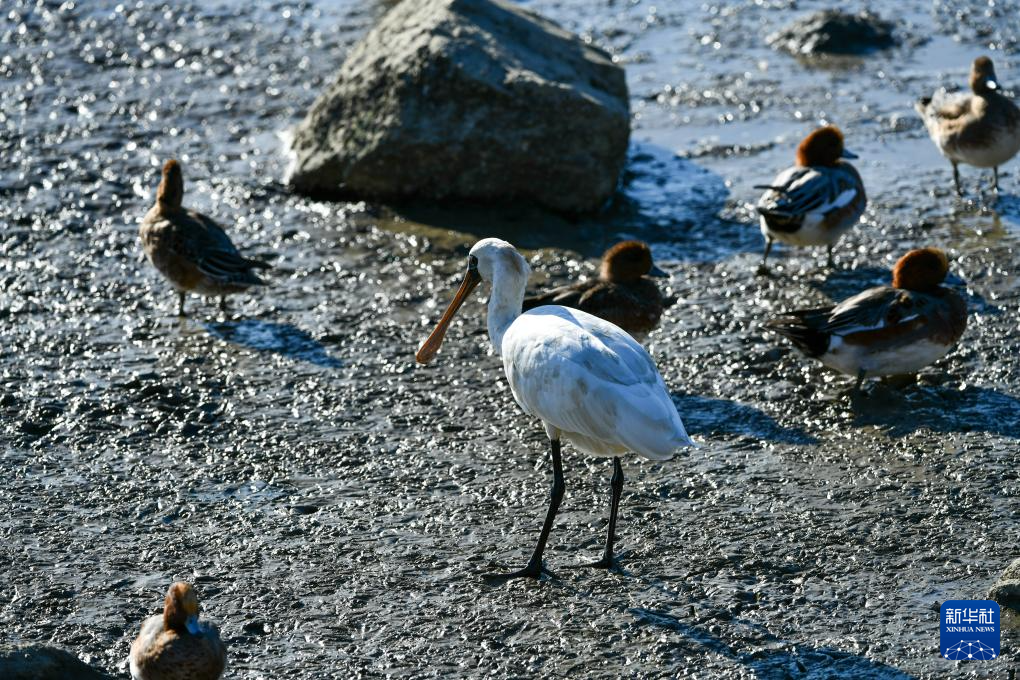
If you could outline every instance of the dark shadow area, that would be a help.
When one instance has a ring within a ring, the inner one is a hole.
[[[1020,439],[1020,399],[995,390],[973,386],[960,390],[940,386],[936,387],[924,386],[899,389],[880,383],[874,383],[866,387],[863,394],[854,398],[855,426],[881,426],[890,436],[897,437],[910,434],[920,429],[926,429],[936,432],[983,432]]]
[[[327,368],[340,368],[343,362],[329,355],[322,343],[312,337],[306,332],[290,324],[281,324],[249,319],[237,321],[217,322],[208,322],[203,325],[210,334],[225,341],[259,351],[279,354],[295,360],[307,362]]]
[[[757,225],[726,219],[720,216],[730,192],[723,177],[660,146],[644,142],[632,142],[628,152],[628,162],[622,174],[621,187],[605,216],[620,238],[636,238],[655,243],[656,260],[692,261],[696,262],[721,260],[737,252],[759,252],[762,247],[762,238]]]
[[[639,239],[654,243],[656,260],[673,261],[712,261],[722,259],[736,252],[761,250],[761,236],[756,226],[719,217],[729,194],[724,178],[662,147],[642,142],[632,142],[618,191],[601,213],[571,217],[553,213],[540,207],[520,202],[487,204],[458,201],[415,201],[387,206],[387,211],[399,219],[379,226],[394,231],[415,231],[419,225],[467,234],[476,238],[499,237],[523,249],[555,248],[571,250],[589,258],[597,258],[610,246],[624,239]]]
[[[629,610],[639,624],[653,626],[682,636],[681,645],[692,654],[718,654],[746,667],[757,678],[794,678],[798,677],[843,679],[908,680],[914,677],[894,667],[847,652],[825,647],[819,648],[779,639],[760,626],[750,624],[756,632],[755,651],[741,652],[719,637],[695,625],[689,624],[670,614],[641,608],[633,608]]]
[[[595,258],[616,240],[611,235],[611,227],[602,222],[598,216],[572,218],[556,214],[538,206],[514,202],[487,204],[462,201],[417,201],[388,206],[391,213],[407,223],[397,221],[379,226],[396,231],[413,231],[417,225],[449,230],[472,236],[476,240],[491,237],[501,238],[522,249],[529,250],[552,248],[572,250],[586,257]]]
[[[721,434],[731,434],[747,436],[776,443],[797,444],[815,444],[819,441],[801,429],[784,427],[773,418],[757,408],[731,400],[703,397],[678,393],[672,393],[672,397],[689,433],[709,436]]]
[[[1010,193],[1004,193],[1006,182],[1003,178],[1006,174],[1000,172],[1000,192],[996,197],[993,193],[994,199],[993,207],[1000,220],[1005,219],[1010,227],[1015,228],[1020,225],[1020,196]]]

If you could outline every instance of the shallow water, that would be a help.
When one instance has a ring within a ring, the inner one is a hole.
[[[971,58],[991,46],[1002,83],[1020,84],[1015,15],[988,3],[898,2],[905,47],[857,61],[808,65],[766,46],[768,34],[824,3],[544,0],[524,3],[614,52],[627,68],[634,116],[632,149],[620,197],[603,217],[573,222],[518,208],[448,210],[314,202],[285,192],[279,134],[298,121],[350,47],[389,5],[385,2],[157,3],[7,1],[0,6],[0,255],[0,556],[9,594],[0,605],[0,625],[12,640],[52,641],[123,677],[129,641],[174,578],[192,579],[231,647],[231,677],[437,676],[451,674],[809,678],[1000,677],[1015,661],[1016,630],[1006,634],[998,662],[956,665],[937,657],[938,602],[981,596],[1015,555],[1020,389],[1017,340],[1020,191],[1015,162],[1004,168],[1000,197],[978,190],[989,178],[965,167],[968,199],[953,197],[950,169],[928,140],[910,104],[918,96],[963,83]],[[564,570],[601,549],[610,467],[566,453],[567,497],[547,555],[555,580],[487,589],[477,574],[525,560],[541,522],[549,477],[540,430],[516,411],[485,337],[481,296],[466,306],[433,367],[415,368],[412,353],[453,292],[470,243],[481,235],[502,235],[528,251],[539,284],[594,271],[594,256],[622,235],[649,239],[679,299],[648,344],[700,449],[661,465],[628,459],[620,525],[623,576]],[[854,403],[834,398],[848,381],[805,361],[759,326],[773,312],[840,298],[886,280],[888,267],[909,247],[928,243],[948,247],[971,302],[971,324],[961,346],[904,390],[879,384]],[[790,162],[795,141],[823,120],[844,127],[872,199],[864,224],[842,241],[836,272],[822,270],[823,252],[777,250],[773,279],[754,276],[762,242],[751,209],[758,185]],[[140,255],[135,231],[169,155],[184,162],[188,204],[224,222],[244,251],[274,261],[273,285],[258,296],[234,298],[229,315],[194,297],[185,320],[173,316],[176,300]]]

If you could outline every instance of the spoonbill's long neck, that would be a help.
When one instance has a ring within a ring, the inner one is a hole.
[[[502,341],[505,333],[510,326],[521,313],[527,280],[527,272],[522,273],[511,267],[498,266],[493,270],[492,290],[488,304],[487,319],[488,332],[494,351],[501,356]]]

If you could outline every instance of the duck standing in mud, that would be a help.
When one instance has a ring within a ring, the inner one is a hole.
[[[180,165],[176,160],[168,160],[164,166],[155,204],[144,217],[139,231],[144,251],[151,264],[167,278],[179,294],[178,314],[183,316],[186,293],[192,292],[208,296],[220,296],[220,309],[225,311],[225,296],[265,283],[254,270],[272,268],[267,262],[241,256],[225,231],[211,219],[200,213],[182,208],[183,177]]]
[[[226,667],[226,647],[220,639],[218,629],[212,624],[199,622],[199,602],[191,584],[174,582],[166,595],[163,614],[150,617],[142,624],[140,633],[131,646],[129,657],[130,670],[133,680],[218,680]]]
[[[1002,93],[990,58],[982,55],[973,62],[970,78],[971,94],[948,95],[941,91],[932,96],[920,99],[914,106],[922,118],[931,138],[941,152],[952,164],[954,181],[957,194],[962,195],[958,166],[961,162],[976,167],[993,169],[993,188],[998,191],[998,167],[1013,158],[1020,150],[1020,109]]]
[[[583,311],[557,305],[541,306],[524,313],[520,312],[530,269],[526,261],[511,244],[491,237],[477,242],[469,253],[468,264],[461,286],[440,321],[415,355],[418,363],[426,364],[436,356],[453,317],[475,287],[484,280],[492,283],[486,320],[492,347],[501,358],[512,395],[524,412],[541,420],[550,441],[554,480],[549,508],[535,549],[526,567],[515,572],[488,576],[491,582],[523,577],[539,578],[543,572],[542,555],[565,489],[561,455],[561,439],[566,439],[582,452],[613,459],[609,524],[603,558],[588,566],[605,569],[616,568],[613,549],[618,508],[624,480],[620,456],[630,450],[650,460],[668,460],[678,449],[693,445],[660,374],[646,350],[621,328]]]
[[[957,292],[941,285],[948,272],[948,260],[944,252],[936,248],[924,248],[910,251],[898,260],[893,270],[892,286],[873,287],[834,306],[790,312],[767,322],[766,326],[790,340],[809,357],[817,359],[824,365],[857,378],[855,388],[858,392],[865,377],[913,374],[947,354],[961,337],[967,325],[967,303]]]
[[[767,273],[767,259],[775,240],[795,246],[827,246],[827,266],[833,267],[833,245],[859,221],[865,210],[867,201],[863,182],[855,167],[843,159],[854,159],[858,157],[845,149],[843,135],[836,126],[825,126],[814,131],[797,146],[796,165],[783,171],[768,185],[755,186],[765,190],[757,205],[765,247],[760,272]]]
[[[608,249],[603,256],[599,277],[555,288],[537,295],[525,297],[522,308],[525,312],[544,305],[560,305],[581,310],[615,324],[639,340],[656,327],[665,309],[668,305],[657,284],[650,277],[668,277],[666,273],[654,264],[649,246],[641,241],[624,241]]]

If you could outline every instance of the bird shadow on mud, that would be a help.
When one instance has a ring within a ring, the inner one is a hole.
[[[668,613],[642,608],[632,608],[628,610],[640,624],[652,626],[677,634],[683,638],[682,646],[692,652],[722,656],[747,668],[756,677],[768,678],[781,677],[870,678],[888,680],[910,680],[914,677],[894,667],[855,654],[832,648],[810,646],[781,639],[756,624],[745,623],[755,630],[754,651],[741,652],[732,644],[718,636]]]
[[[602,211],[594,215],[564,216],[521,202],[486,204],[457,201],[442,202],[420,201],[389,206],[393,213],[406,221],[390,223],[387,228],[413,232],[416,224],[458,232],[476,238],[499,237],[525,250],[548,248],[568,249],[590,258],[599,257],[606,248],[624,239],[641,239],[652,243],[656,261],[719,261],[735,252],[760,249],[760,233],[746,224],[720,217],[729,194],[724,178],[665,148],[644,142],[631,142],[618,190]]]
[[[705,397],[679,393],[672,393],[672,398],[690,434],[709,435],[729,434],[734,435],[741,435],[777,443],[796,444],[815,444],[819,441],[802,430],[783,426],[768,414],[754,407],[731,400]]]
[[[655,260],[697,262],[722,260],[737,252],[761,251],[761,235],[756,226],[721,217],[730,193],[725,178],[663,147],[646,142],[632,142],[618,192],[604,215],[619,237],[638,238],[654,243]]]
[[[890,436],[899,437],[914,433],[921,428],[937,432],[986,432],[1020,440],[1020,399],[996,390],[970,385],[961,390],[939,386],[910,387],[898,389],[879,383],[872,386],[861,395],[854,398],[854,423],[859,426],[879,426]]]
[[[342,366],[342,362],[329,354],[324,345],[309,334],[293,325],[261,321],[253,319],[219,322],[207,322],[203,325],[211,335],[225,341],[262,352],[274,353],[296,360],[327,368],[338,368]]]

